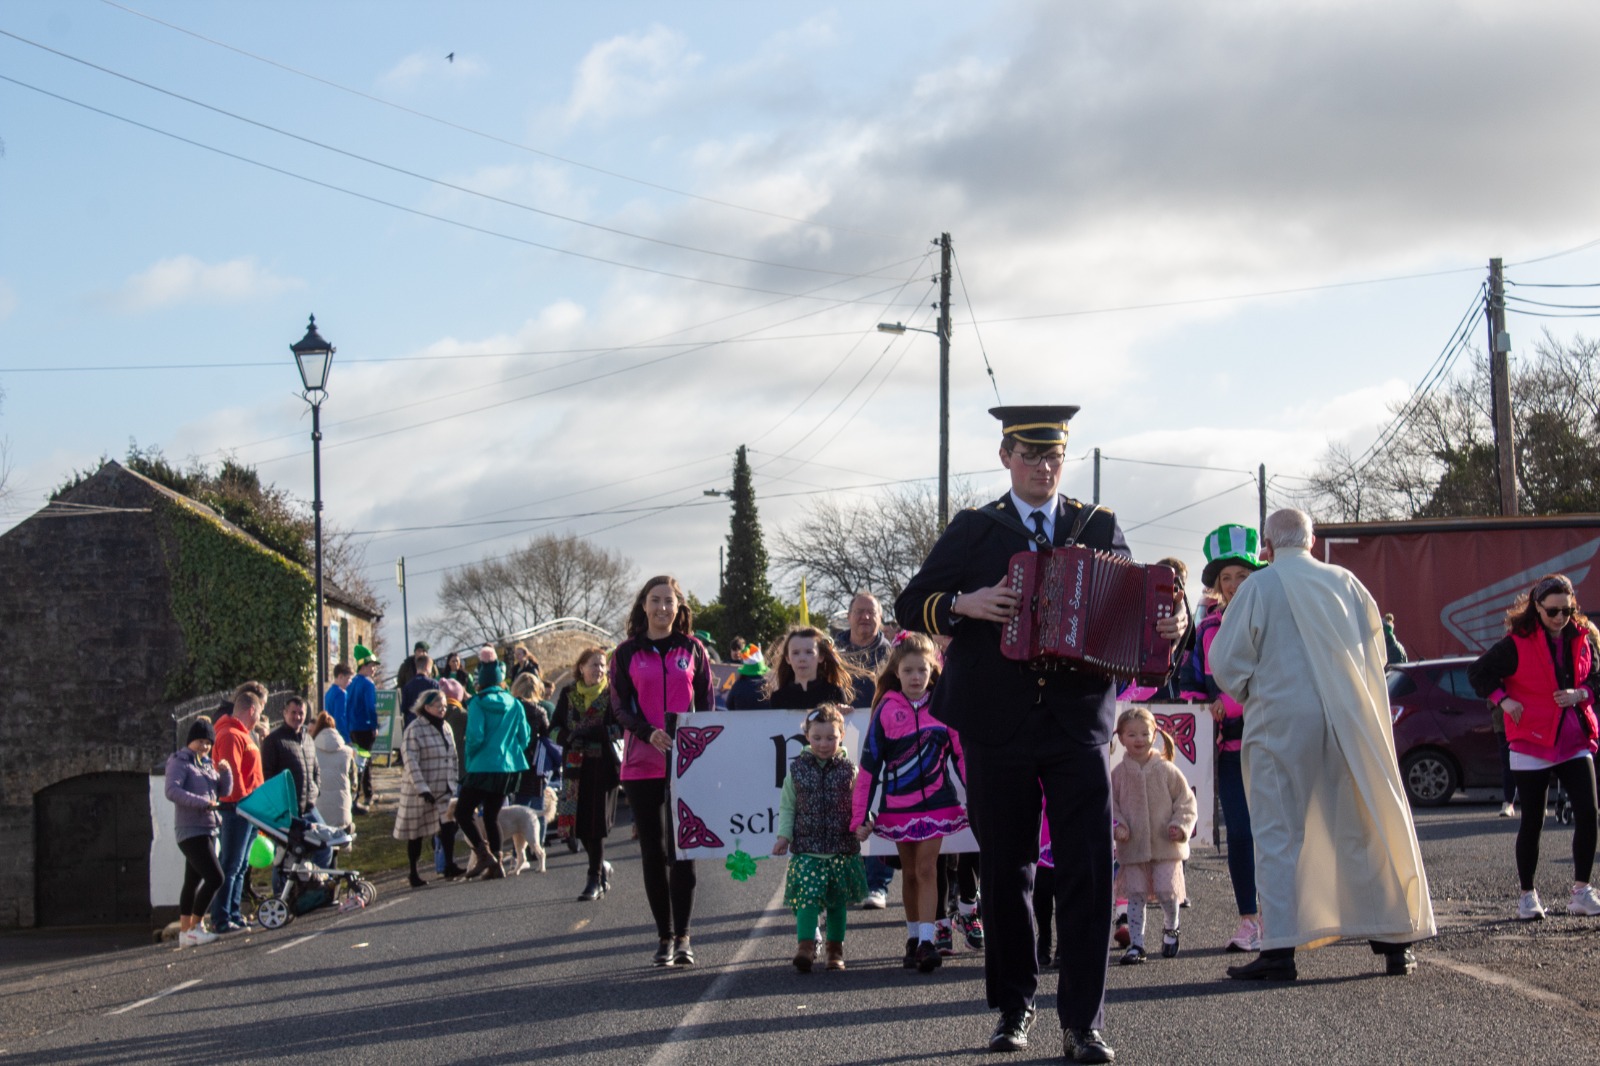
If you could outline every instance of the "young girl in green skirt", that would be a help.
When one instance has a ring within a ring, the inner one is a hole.
[[[856,767],[843,749],[844,721],[838,705],[826,704],[809,713],[804,723],[807,748],[793,759],[782,792],[774,855],[791,854],[785,888],[785,905],[795,910],[798,946],[793,962],[799,972],[809,973],[817,956],[819,919],[826,910],[825,966],[830,970],[845,969],[843,946],[849,904],[861,902],[867,891],[859,840],[851,831],[852,800]]]

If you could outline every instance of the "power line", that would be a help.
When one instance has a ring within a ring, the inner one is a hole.
[[[340,365],[372,364],[376,365],[520,358],[536,356],[612,354],[624,350],[640,350],[686,346],[696,342],[680,341],[664,343],[642,343],[613,346],[525,350],[506,352],[475,352],[424,354],[407,356],[339,357]],[[217,370],[276,368],[284,365],[283,359],[231,362],[4,367],[5,373],[57,373],[122,371]],[[860,329],[760,337],[729,338],[718,343],[726,344],[752,344],[829,339],[861,335]],[[856,277],[870,277],[874,274],[863,274]],[[886,270],[901,264],[891,264]],[[702,328],[702,324],[687,329]]]
[[[1465,346],[1474,328],[1484,314],[1485,285],[1480,283],[1467,310],[1457,324],[1445,346],[1426,372],[1411,396],[1396,413],[1395,417],[1373,442],[1351,465],[1351,478],[1364,471],[1393,440],[1420,408],[1422,404],[1449,371],[1456,357]]]
[[[617,236],[689,252],[728,259],[747,264],[836,276],[848,276],[850,272],[771,261],[689,245],[641,234],[562,214],[437,178],[335,146],[228,110],[142,80],[0,28],[0,35],[149,90],[286,138],[401,175],[498,204]]]
[[[1254,476],[1250,471],[1239,469],[1202,465],[1177,463],[1112,456],[1102,452],[1100,458],[1104,461],[1120,462],[1161,467],[1242,474]]]
[[[747,206],[674,188],[558,155],[442,118],[333,81],[188,29],[111,0],[101,0],[109,6],[212,45],[359,98],[474,136],[565,164],[674,195],[726,208],[827,230],[897,241],[907,238],[851,228]]]
[[[551,252],[605,265],[673,279],[722,288],[790,298],[806,298],[801,294],[793,293],[667,271],[556,246],[476,225],[401,204],[343,186],[324,181],[214,146],[42,88],[0,73],[1,80],[57,100],[218,155],[321,188],[418,217],[424,218],[472,232]]]
[[[952,258],[955,263],[956,276],[960,283],[963,295],[968,305],[975,337],[977,339],[981,356],[998,404],[1003,404],[998,388],[997,381],[978,328],[978,320],[972,305],[970,292],[965,284],[964,275],[961,270],[959,260],[952,245]]]
[[[1229,494],[1247,486],[1254,486],[1257,482],[1252,476],[1249,480],[1239,483],[1219,492],[1192,502],[1160,515],[1154,518],[1123,527],[1124,535],[1140,528],[1154,524],[1163,519]]]
[[[1563,303],[1555,303],[1507,294],[1505,300],[1542,307],[1551,308],[1579,310],[1600,310],[1600,305],[1578,305]]]
[[[484,412],[532,398],[566,390],[675,359],[716,346],[720,341],[708,341],[682,351],[663,355],[547,388],[540,392],[528,393],[447,415],[410,423],[347,440],[325,445],[323,450],[348,446],[410,430]],[[304,452],[299,451],[256,462],[257,466],[303,456]],[[807,312],[786,321],[795,321],[835,309],[828,307]],[[430,406],[437,402],[436,397],[420,402]],[[494,384],[500,388],[505,384],[503,380]]]

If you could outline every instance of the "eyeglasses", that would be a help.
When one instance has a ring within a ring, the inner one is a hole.
[[[1569,617],[1575,614],[1577,609],[1576,607],[1562,607],[1552,608],[1546,607],[1542,604],[1539,604],[1539,609],[1546,615],[1552,618]]]
[[[1064,464],[1065,456],[1064,450],[1053,450],[1048,452],[1032,452],[1014,451],[1010,453],[1023,464],[1028,467],[1037,467],[1043,463],[1055,468],[1059,468]]]

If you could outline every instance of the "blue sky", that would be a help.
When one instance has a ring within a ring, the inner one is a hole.
[[[309,499],[309,421],[288,350],[312,312],[338,351],[324,408],[326,517],[362,534],[378,585],[390,591],[395,555],[409,558],[412,622],[427,614],[441,569],[509,549],[534,531],[574,531],[712,597],[727,507],[701,490],[726,485],[735,447],[750,444],[769,537],[826,490],[859,499],[872,483],[930,477],[937,469],[935,338],[876,334],[881,319],[931,326],[932,237],[951,231],[961,272],[954,301],[952,467],[987,494],[1001,489],[985,353],[1004,401],[1080,403],[1071,446],[1142,463],[1106,461],[1102,489],[1143,558],[1177,552],[1197,563],[1206,530],[1256,515],[1243,472],[1267,464],[1274,504],[1287,501],[1331,440],[1364,448],[1435,360],[1495,256],[1523,283],[1600,281],[1600,190],[1592,122],[1600,11],[1581,3],[1143,3],[603,4],[215,4],[74,0],[0,7],[0,223],[0,429],[11,469],[3,523],[19,521],[71,472],[138,441],[180,461],[232,454]],[[1570,337],[1584,319],[1511,320],[1520,350],[1544,327]],[[1088,462],[1068,467],[1066,490],[1088,496]]]

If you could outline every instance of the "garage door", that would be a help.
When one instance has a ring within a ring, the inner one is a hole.
[[[152,838],[148,775],[133,773],[106,773],[76,777],[44,789],[35,796],[35,871],[36,925],[45,926],[147,923],[151,918],[149,866]]]

